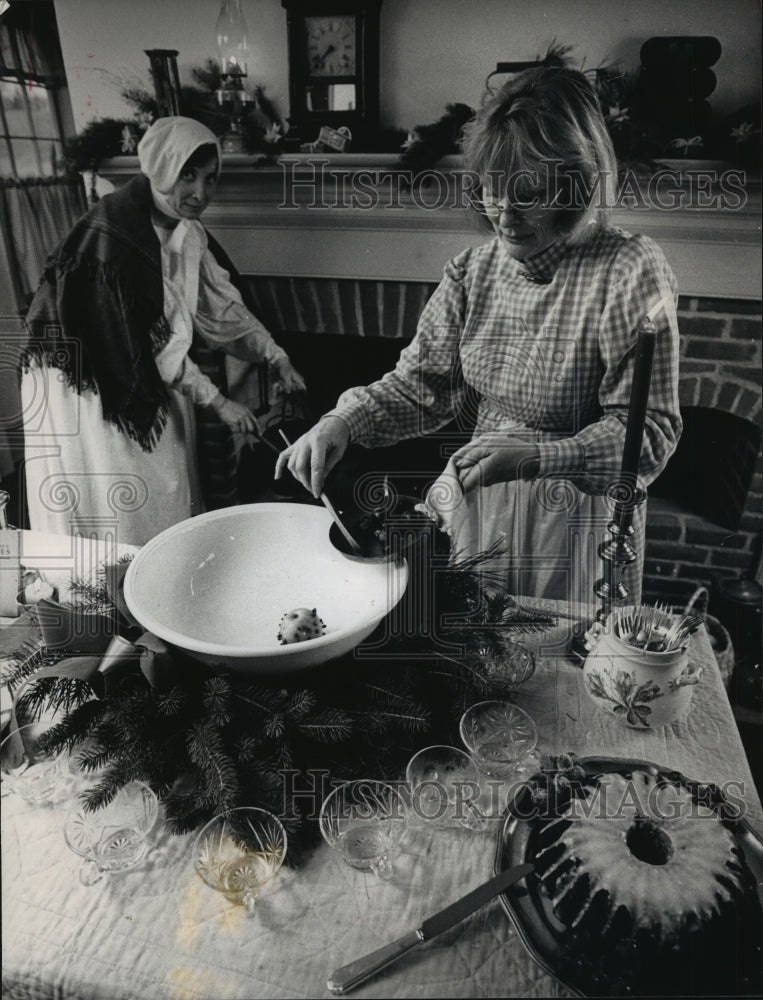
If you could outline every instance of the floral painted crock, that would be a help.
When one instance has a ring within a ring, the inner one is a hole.
[[[686,648],[666,652],[648,651],[635,647],[614,634],[610,618],[586,658],[583,670],[585,687],[593,702],[608,714],[629,727],[643,730],[657,728],[668,725],[688,712],[694,687],[700,679],[702,668],[699,663],[690,663]]]

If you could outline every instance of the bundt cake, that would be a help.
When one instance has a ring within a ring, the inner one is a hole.
[[[638,769],[629,774],[605,773],[582,782],[554,819],[541,825],[535,866],[556,919],[565,926],[568,941],[629,985],[625,992],[695,993],[744,992],[734,978],[740,975],[746,982],[760,973],[760,946],[748,946],[760,929],[760,907],[753,878],[734,837],[712,809],[696,801],[688,788]],[[757,963],[757,970],[742,970],[738,958],[742,951]]]

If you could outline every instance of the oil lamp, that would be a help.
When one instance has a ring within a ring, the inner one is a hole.
[[[216,39],[221,67],[221,87],[216,91],[219,105],[228,108],[231,116],[230,126],[221,140],[221,146],[224,153],[245,153],[242,130],[242,117],[246,105],[251,102],[251,98],[245,87],[248,48],[247,27],[241,8],[241,0],[222,0],[220,11],[216,25]]]

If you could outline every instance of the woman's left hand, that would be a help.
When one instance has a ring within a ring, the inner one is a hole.
[[[497,483],[533,478],[539,472],[540,458],[536,445],[519,439],[514,439],[504,436],[484,436],[475,439],[454,453],[451,459],[463,491],[467,492],[479,486],[488,486]]]
[[[271,369],[274,375],[272,386],[273,393],[277,396],[282,395],[291,395],[306,389],[304,380],[300,373],[293,367],[288,357],[284,356],[271,364]]]

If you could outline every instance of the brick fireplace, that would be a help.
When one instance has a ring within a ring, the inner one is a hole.
[[[645,598],[678,599],[689,595],[698,585],[710,585],[716,575],[757,575],[761,559],[761,529],[763,521],[763,465],[760,448],[761,405],[761,303],[692,297],[679,299],[679,327],[681,334],[681,375],[680,394],[681,406],[731,414],[750,424],[758,443],[749,468],[749,482],[742,482],[739,517],[723,525],[723,515],[712,517],[687,509],[687,505],[668,496],[653,496],[649,502],[644,587]],[[697,450],[693,487],[700,491],[714,488],[705,470],[707,454]],[[726,470],[729,478],[736,472],[733,465]],[[727,441],[724,446],[730,451],[735,442]],[[661,492],[657,483],[653,493]]]

